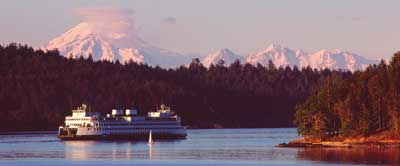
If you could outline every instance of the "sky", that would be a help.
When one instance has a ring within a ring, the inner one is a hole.
[[[0,43],[5,44],[12,42],[24,43],[35,47],[39,47],[84,20],[76,11],[82,8],[121,8],[131,10],[136,33],[149,43],[153,45],[186,54],[190,53],[204,55],[222,48],[229,48],[238,54],[245,55],[264,49],[272,43],[280,44],[293,49],[302,49],[308,52],[314,52],[320,49],[339,49],[353,52],[372,59],[389,59],[400,46],[400,23],[399,0],[334,0],[329,1],[321,0],[170,0],[75,0],[71,1],[49,0],[0,0]]]

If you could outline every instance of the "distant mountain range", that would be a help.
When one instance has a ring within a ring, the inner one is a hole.
[[[190,63],[192,59],[197,57],[190,55],[184,55],[168,50],[156,47],[149,44],[136,35],[130,33],[110,30],[106,32],[96,30],[96,26],[88,22],[82,22],[68,31],[44,45],[42,49],[58,49],[62,55],[71,58],[76,58],[81,56],[88,57],[90,53],[94,60],[100,60],[117,61],[124,63],[131,61],[139,63],[146,63],[150,65],[156,65],[167,68],[176,67]],[[267,65],[271,61],[278,67],[294,66],[303,67],[309,66],[313,68],[346,69],[352,71],[366,68],[370,64],[378,63],[378,60],[370,60],[356,54],[344,51],[336,50],[327,50],[323,49],[314,53],[309,54],[299,49],[292,49],[275,44],[271,44],[265,49],[243,56],[237,54],[228,49],[222,49],[202,57],[198,57],[207,68],[212,64],[216,64],[223,59],[225,65],[231,65],[236,59],[244,63]]]
[[[278,45],[272,44],[264,50],[262,50],[256,53],[250,54],[246,57],[246,62],[252,64],[258,64],[267,65],[270,60],[277,66],[292,66],[305,67],[309,66],[313,68],[321,69],[325,68],[334,69],[346,69],[352,71],[360,69],[365,69],[368,65],[378,63],[378,60],[370,60],[356,54],[336,49],[337,50],[327,50],[323,49],[314,53],[307,53],[302,50],[298,49],[295,50]]]

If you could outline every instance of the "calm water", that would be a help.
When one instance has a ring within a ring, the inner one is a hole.
[[[351,164],[358,165],[372,164],[377,165],[392,165],[400,163],[400,154],[399,149],[337,149],[333,148],[325,149],[315,148],[311,149],[293,148],[276,148],[275,145],[297,138],[296,130],[291,128],[289,129],[220,129],[198,130],[188,130],[188,138],[184,140],[168,141],[156,141],[150,148],[146,142],[122,141],[60,141],[52,134],[18,135],[0,135],[0,165],[38,165],[42,166],[51,165],[161,165],[336,165],[340,164],[347,165]]]

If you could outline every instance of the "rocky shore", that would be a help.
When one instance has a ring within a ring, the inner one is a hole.
[[[323,147],[326,148],[330,147],[341,148],[347,148],[364,147],[368,148],[372,147],[381,148],[400,148],[400,138],[398,137],[389,137],[385,134],[377,134],[379,135],[374,135],[366,137],[333,137],[325,139],[317,139],[303,138],[296,140],[294,140],[288,143],[282,143],[276,146],[278,147],[305,148]]]

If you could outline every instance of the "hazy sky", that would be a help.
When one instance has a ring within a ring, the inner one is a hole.
[[[354,52],[369,58],[390,58],[394,51],[400,49],[400,0],[267,0],[123,0],[75,0],[71,1],[47,0],[1,0],[0,11],[0,43],[21,42],[38,47],[79,23],[83,18],[73,13],[77,8],[105,7],[125,8],[134,10],[134,20],[137,33],[146,41],[157,46],[183,53],[194,53],[205,54],[220,48],[229,48],[242,55],[262,49],[274,42],[292,48],[301,48],[308,52],[312,52],[322,48],[331,49],[337,48]]]

